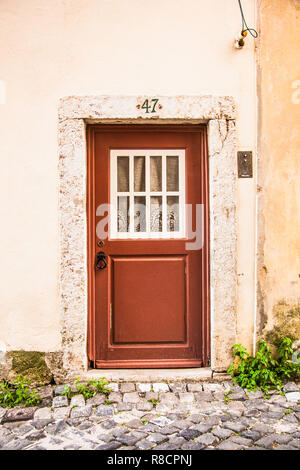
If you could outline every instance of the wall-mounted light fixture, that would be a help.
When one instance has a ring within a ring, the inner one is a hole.
[[[239,5],[242,19],[242,28],[240,33],[236,39],[235,40],[234,44],[235,48],[240,49],[244,47],[245,43],[245,39],[249,32],[252,37],[256,39],[258,36],[258,34],[256,30],[252,28],[249,28],[245,19],[245,18],[242,5],[240,0],[238,0]]]

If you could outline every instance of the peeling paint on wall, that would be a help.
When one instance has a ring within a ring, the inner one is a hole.
[[[273,319],[274,325],[272,329],[264,331],[264,336],[269,343],[273,345],[278,346],[284,337],[287,336],[294,340],[298,340],[300,337],[300,304],[293,304],[289,303],[285,300],[280,300],[273,308]]]

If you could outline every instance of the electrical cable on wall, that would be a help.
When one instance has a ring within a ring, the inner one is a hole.
[[[258,32],[253,28],[249,28],[249,27],[246,21],[242,5],[241,0],[238,0],[239,5],[242,19],[242,27],[241,32],[239,36],[236,40],[235,43],[235,47],[239,49],[245,46],[245,39],[248,33],[249,32],[252,37],[256,39],[258,36]]]

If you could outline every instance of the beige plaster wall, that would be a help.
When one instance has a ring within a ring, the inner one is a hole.
[[[47,351],[59,350],[61,343],[58,285],[59,251],[58,192],[58,104],[61,97],[72,95],[232,95],[236,101],[238,112],[237,128],[239,149],[256,151],[256,96],[254,39],[248,38],[244,50],[233,49],[233,41],[242,26],[237,2],[222,0],[97,0],[1,0],[0,5],[0,72],[1,96],[6,88],[6,97],[0,101],[0,133],[1,178],[0,191],[2,229],[0,235],[1,278],[0,313],[0,340],[11,350],[21,349]],[[238,230],[238,339],[249,347],[253,341],[254,294],[255,212],[255,179],[238,181],[238,206],[237,210]],[[244,0],[244,7],[249,23],[255,24],[255,0]]]
[[[270,340],[275,341],[280,335],[289,334],[300,339],[300,179],[300,134],[299,130],[300,116],[300,0],[261,0],[260,5],[259,16],[262,33],[260,50],[258,90],[260,102],[259,137],[259,176],[258,180],[259,208],[259,261],[258,268],[259,294],[258,298],[259,312],[257,319],[258,333],[262,333]]]

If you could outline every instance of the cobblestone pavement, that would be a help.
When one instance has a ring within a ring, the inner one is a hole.
[[[7,450],[142,450],[186,450],[219,449],[230,450],[267,449],[300,450],[300,393],[298,385],[290,383],[285,386],[285,394],[272,393],[266,398],[259,392],[247,392],[229,382],[221,383],[119,383],[108,384],[112,391],[108,397],[110,404],[106,404],[104,395],[99,394],[85,401],[82,395],[76,395],[70,400],[61,394],[65,386],[45,387],[40,395],[44,398],[39,408],[0,408],[0,450]]]

